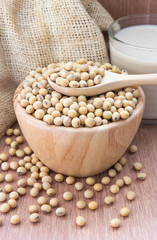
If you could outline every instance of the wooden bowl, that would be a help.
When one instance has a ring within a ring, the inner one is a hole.
[[[20,92],[22,88],[22,83],[17,89],[14,96],[14,107],[17,118],[18,121],[25,138],[32,149],[41,161],[47,166],[58,173],[80,177],[92,176],[100,173],[111,167],[111,166],[117,162],[124,153],[132,141],[136,133],[142,118],[145,104],[145,96],[140,86],[139,88],[141,96],[133,113],[127,120],[121,120],[118,122],[111,123],[107,125],[99,126],[91,128],[80,128],[76,129],[71,127],[49,125],[42,121],[35,118],[29,114],[26,113],[25,109],[21,107],[17,99],[17,96]]]

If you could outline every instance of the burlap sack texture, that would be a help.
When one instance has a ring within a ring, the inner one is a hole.
[[[21,81],[23,81],[28,72],[40,66],[44,67],[53,62],[74,61],[79,58],[84,57],[90,60],[103,62],[108,61],[108,59],[105,42],[101,30],[106,30],[108,26],[112,21],[112,18],[106,10],[95,0],[19,0],[4,0],[0,2],[0,138],[6,130],[15,120],[15,117],[12,102],[13,95],[16,88]]]

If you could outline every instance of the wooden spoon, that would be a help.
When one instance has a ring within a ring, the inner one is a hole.
[[[157,74],[143,74],[135,75],[119,74],[111,72],[106,70],[103,78],[101,83],[97,85],[90,87],[82,88],[78,88],[62,87],[57,84],[49,79],[48,80],[49,83],[52,88],[61,93],[68,96],[80,96],[78,95],[92,96],[104,93],[105,92],[121,88],[129,86],[138,85],[156,85],[157,83]]]

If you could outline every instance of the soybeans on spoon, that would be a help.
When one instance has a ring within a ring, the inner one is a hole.
[[[105,70],[105,74],[100,84],[92,86],[93,87],[77,88],[63,87],[59,85],[52,81],[48,78],[48,81],[51,87],[57,91],[65,95],[70,96],[80,96],[78,95],[93,96],[98,95],[103,93],[109,91],[135,85],[157,85],[157,74],[141,74],[135,75],[119,74],[115,73]]]

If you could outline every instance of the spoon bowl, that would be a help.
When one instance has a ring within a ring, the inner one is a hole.
[[[97,85],[91,87],[81,88],[76,88],[64,87],[60,86],[54,82],[49,79],[51,78],[48,78],[48,81],[51,87],[57,91],[65,95],[70,96],[80,96],[78,95],[93,96],[98,95],[108,91],[110,91],[129,86],[136,85],[156,85],[157,83],[157,74],[141,74],[135,75],[119,74],[115,73],[105,70],[105,74],[103,78],[101,83]]]

